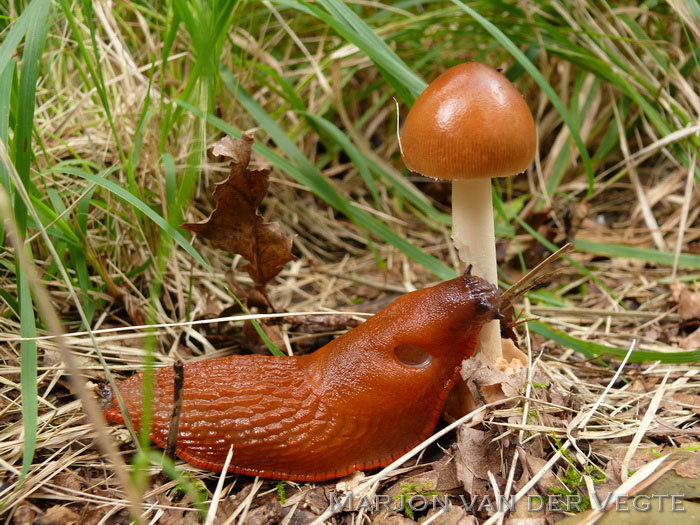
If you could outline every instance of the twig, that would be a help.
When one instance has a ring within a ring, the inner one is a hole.
[[[665,385],[672,371],[668,370],[662,380],[644,415],[640,424],[629,446],[621,464],[621,479],[623,482],[627,480],[629,464],[637,449],[641,441],[649,427],[657,411],[666,390]]]
[[[692,199],[693,183],[695,179],[694,175],[697,152],[693,152],[692,158],[688,172],[684,194],[684,200],[681,209],[680,223],[678,229],[673,266],[672,271],[671,278],[675,279],[677,272],[679,259],[681,251],[689,213],[690,205]]]
[[[174,383],[173,398],[173,408],[169,427],[169,431],[166,443],[165,454],[174,459],[177,445],[177,438],[179,430],[179,426],[183,396],[184,376],[184,366],[179,357],[173,364]]]
[[[225,478],[228,472],[228,468],[233,455],[233,445],[231,445],[227,455],[213,495],[211,503],[207,512],[207,517],[204,525],[213,525],[215,522],[218,506],[223,488]]]
[[[529,309],[532,313],[539,314],[545,314],[564,315],[568,314],[576,316],[597,317],[638,318],[644,319],[651,318],[655,319],[664,317],[668,320],[676,321],[680,319],[679,313],[663,312],[631,311],[613,311],[605,309],[574,308],[552,307],[543,307],[533,306]]]
[[[347,316],[349,312],[317,311],[310,312],[296,312],[265,314],[251,314],[221,317],[212,319],[201,319],[197,320],[168,323],[160,323],[141,325],[136,325],[106,328],[97,330],[74,332],[62,335],[65,338],[73,338],[88,335],[97,335],[107,333],[113,333],[129,331],[143,331],[152,330],[160,328],[185,327],[218,323],[277,318],[296,317],[314,315]],[[20,342],[24,340],[50,340],[60,336],[53,334],[49,334],[32,338],[12,337],[3,339],[8,342]],[[359,312],[352,312],[352,316],[365,316],[369,317],[373,314],[367,314]]]

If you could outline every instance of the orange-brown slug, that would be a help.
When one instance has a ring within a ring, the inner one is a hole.
[[[388,464],[431,435],[450,389],[458,378],[462,360],[473,354],[482,324],[498,317],[499,293],[493,285],[477,276],[464,276],[403,295],[373,317],[310,355],[287,357],[280,356],[238,355],[189,363],[184,366],[184,383],[176,455],[196,466],[221,472],[231,444],[233,451],[229,472],[295,481],[321,481]],[[160,446],[165,446],[172,413],[174,380],[172,368],[166,367],[155,372],[151,439]],[[138,374],[117,384],[134,424],[139,427],[142,408],[142,376]],[[114,398],[105,414],[110,422],[124,422]]]

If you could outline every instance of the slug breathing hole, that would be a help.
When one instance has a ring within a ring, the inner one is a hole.
[[[405,366],[415,368],[422,368],[426,367],[431,363],[432,357],[430,353],[426,349],[416,345],[410,344],[404,344],[402,345],[398,345],[394,350],[396,356],[399,362]]]

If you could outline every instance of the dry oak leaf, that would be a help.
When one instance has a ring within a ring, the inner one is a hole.
[[[486,432],[462,426],[457,432],[457,444],[456,471],[458,479],[462,482],[464,489],[469,496],[474,497],[484,495],[485,484],[478,481],[486,482],[489,478],[488,473],[490,469],[494,474],[498,474],[497,469],[500,464],[498,448],[492,443],[492,439]]]
[[[254,139],[249,135],[244,135],[238,141],[227,136],[214,144],[212,154],[230,158],[230,176],[224,181],[217,184],[214,192],[215,208],[209,218],[204,221],[195,223],[184,223],[182,227],[210,240],[216,247],[231,253],[242,255],[247,261],[242,269],[248,273],[258,287],[262,287],[279,273],[286,263],[296,258],[291,252],[292,237],[284,234],[279,223],[266,223],[258,210],[268,190],[270,170],[248,170],[251,154],[251,149]]]
[[[671,299],[679,304],[679,314],[682,322],[685,322],[695,320],[700,320],[700,291],[695,291],[690,289],[687,284],[676,281],[670,286],[671,294]]]
[[[687,349],[689,350],[693,349],[700,348],[700,327],[684,338],[679,341],[679,347],[683,349]]]

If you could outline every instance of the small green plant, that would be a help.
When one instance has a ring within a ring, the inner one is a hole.
[[[155,451],[148,451],[142,454],[137,454],[137,461],[142,461],[148,464],[161,467],[164,474],[178,483],[172,490],[173,494],[181,493],[188,496],[193,505],[199,510],[202,518],[206,518],[207,508],[207,502],[209,495],[208,489],[203,481],[195,478],[192,474],[178,470],[175,465],[172,459]]]
[[[676,449],[670,449],[671,450],[681,450],[690,452],[694,452],[700,449],[700,444],[696,443],[692,443],[681,446]],[[661,457],[669,453],[669,449],[667,449],[664,453],[655,447],[651,449],[651,453],[657,458]]]
[[[545,507],[547,503],[544,497],[543,497],[539,495],[531,495],[533,496],[528,496],[530,499],[531,504],[533,508],[540,509],[545,508]]]
[[[555,494],[563,497],[562,509],[567,512],[578,511],[582,512],[591,508],[591,504],[590,499],[578,489],[585,484],[584,476],[589,476],[592,480],[594,484],[600,484],[604,482],[606,477],[603,471],[598,467],[594,465],[584,465],[581,471],[575,465],[576,463],[573,457],[567,450],[562,447],[561,440],[555,435],[551,435],[556,447],[569,464],[564,474],[560,479],[563,485],[562,487],[548,487],[547,491],[551,494]],[[576,496],[581,497],[581,500],[574,504],[570,505],[567,497]]]
[[[286,487],[285,482],[280,480],[276,484],[276,490],[280,503],[282,506],[286,505]]]
[[[408,482],[400,483],[401,491],[393,498],[400,501],[402,506],[402,511],[409,519],[415,519],[413,508],[410,503],[412,497],[419,495],[422,496],[439,496],[442,494],[437,491],[430,489],[429,483],[423,483],[420,487],[416,484]]]

